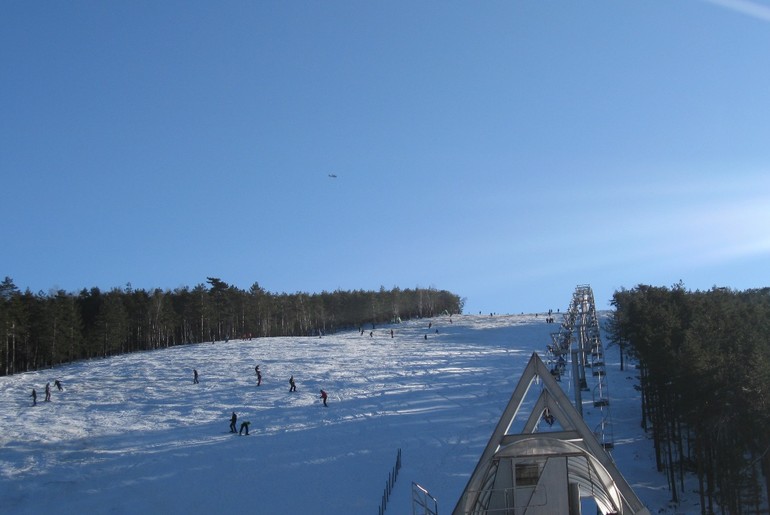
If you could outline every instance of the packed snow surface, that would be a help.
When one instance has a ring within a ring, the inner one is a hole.
[[[438,501],[440,514],[452,512],[533,351],[543,355],[559,325],[545,323],[544,315],[463,315],[417,320],[317,337],[266,338],[190,345],[76,363],[0,379],[0,496],[4,513],[24,514],[141,513],[375,514],[400,448],[403,464],[386,510],[391,514],[411,514],[411,482],[422,484]],[[641,432],[637,371],[632,367],[621,373],[616,349],[608,348],[606,357],[615,447],[612,453],[620,470],[651,512],[700,513],[694,493],[677,507],[669,506],[665,477],[655,471],[651,441]],[[229,433],[231,412],[250,424],[249,437]],[[318,396],[321,388],[329,393],[328,408],[323,407]],[[52,401],[44,402],[44,386],[51,382]],[[298,391],[289,393],[288,378],[294,375]],[[259,364],[263,383],[257,387],[255,365]],[[31,388],[38,390],[37,406],[32,407]],[[200,384],[193,384],[193,368],[199,372]],[[53,387],[54,379],[62,381],[63,392]]]

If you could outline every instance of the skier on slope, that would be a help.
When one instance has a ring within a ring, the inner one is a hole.
[[[242,435],[245,429],[245,434],[249,436],[249,427],[250,423],[249,421],[245,421],[241,423],[240,428],[239,435]]]
[[[296,386],[295,381],[292,374],[289,380],[290,388],[290,392],[292,392],[296,391]]]
[[[58,379],[54,381],[54,385],[56,386],[59,391],[63,391],[63,388],[61,383]]]
[[[198,373],[197,369],[194,369],[193,371],[194,375],[194,379],[193,380],[194,384],[198,384],[199,382],[198,377]]]
[[[48,402],[51,400],[51,395],[50,382],[48,382],[45,387],[45,401]]]
[[[31,396],[33,400],[33,406],[36,406],[36,400],[37,394],[35,389],[33,387],[32,392],[30,396]]]
[[[320,391],[320,398],[322,399],[324,407],[328,407],[327,400],[328,395],[327,394],[322,388]]]
[[[236,432],[236,428],[237,416],[235,412],[232,412],[232,415],[230,421],[230,430],[231,434]]]

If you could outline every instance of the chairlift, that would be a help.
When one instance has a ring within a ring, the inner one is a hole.
[[[550,411],[548,407],[546,407],[543,412],[542,419],[550,426],[552,426],[555,420],[554,416],[550,413]]]

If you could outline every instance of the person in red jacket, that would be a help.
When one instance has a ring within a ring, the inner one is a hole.
[[[322,399],[324,407],[328,407],[327,402],[327,394],[322,388],[320,391],[320,398]]]

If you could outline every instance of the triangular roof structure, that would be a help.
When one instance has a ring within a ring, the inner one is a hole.
[[[593,497],[599,510],[606,515],[615,513],[649,515],[649,511],[644,506],[616,467],[612,459],[588,427],[537,354],[533,353],[463,493],[454,510],[452,515],[521,514],[580,513],[580,497]],[[538,377],[541,382],[541,391],[520,434],[509,434],[509,430],[532,383]],[[545,416],[553,416],[562,430],[550,432],[537,432],[539,421]]]

